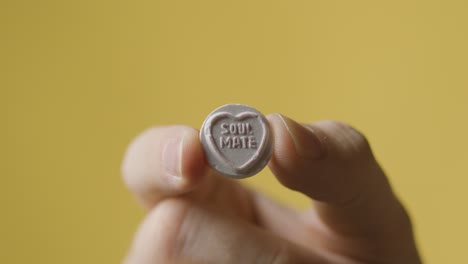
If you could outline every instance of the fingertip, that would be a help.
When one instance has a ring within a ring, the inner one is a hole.
[[[155,139],[157,138],[156,134],[164,128],[157,127],[153,127],[145,130],[136,136],[129,144],[126,150],[122,161],[121,170],[122,179],[126,186],[132,191],[137,192],[144,189],[150,185],[149,182],[150,177],[147,177],[148,173],[154,169],[150,165],[149,159],[154,159],[155,154],[154,149],[158,147]]]
[[[286,143],[285,147],[291,148],[297,156],[303,159],[319,159],[325,156],[327,149],[325,143],[313,129],[303,125],[286,116],[279,114],[274,114],[269,117],[273,125],[274,132],[278,135],[278,140],[275,142],[279,148],[279,144]]]
[[[198,139],[198,132],[193,128],[186,126],[177,125],[175,126],[155,127],[148,129],[135,138],[128,148],[122,163],[122,173],[123,179],[128,188],[135,194],[145,207],[151,207],[162,198],[182,194],[188,192],[196,187],[206,173],[206,164],[201,146]]]
[[[325,148],[323,142],[309,129],[289,118],[280,114],[274,114],[268,116],[273,132],[275,142],[273,156],[269,165],[271,169],[283,185],[294,190],[300,190],[304,183],[304,178],[300,176],[308,172],[309,166],[311,163],[322,158],[325,154]]]
[[[272,133],[274,140],[273,152],[271,160],[270,165],[274,165],[279,163],[284,164],[282,163],[288,164],[290,160],[297,160],[297,153],[295,149],[295,143],[289,132],[285,126],[283,117],[278,113],[267,115],[267,119],[269,120]]]
[[[199,138],[198,132],[195,128],[187,127],[182,139],[182,147],[180,165],[180,176],[181,178],[179,184],[179,189],[186,191],[190,190],[197,186],[208,173],[209,170]]]

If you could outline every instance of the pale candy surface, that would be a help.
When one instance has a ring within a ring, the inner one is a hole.
[[[204,122],[200,131],[200,140],[204,150],[206,159],[211,167],[219,173],[232,178],[243,178],[252,176],[264,168],[270,159],[272,151],[272,138],[268,121],[263,114],[250,106],[238,104],[228,104],[218,108],[208,115]]]

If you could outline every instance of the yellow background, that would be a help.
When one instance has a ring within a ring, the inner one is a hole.
[[[199,127],[209,111],[225,103],[236,102],[252,105],[265,113],[280,112],[304,122],[325,119],[345,120],[366,133],[397,192],[411,212],[420,248],[427,263],[467,263],[468,183],[466,166],[468,162],[468,1],[460,1],[139,1],[2,1],[0,5],[0,89],[1,120],[0,263],[118,263],[125,253],[135,229],[143,216],[120,180],[119,167],[126,144],[143,129],[154,124],[181,123]],[[284,202],[303,208],[308,205],[307,199],[283,189],[267,171],[247,182]]]

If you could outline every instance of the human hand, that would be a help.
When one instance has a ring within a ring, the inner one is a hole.
[[[346,124],[330,121],[325,121],[303,125],[278,114],[268,116],[274,138],[274,150],[269,166],[273,173],[286,188],[301,192],[314,200],[312,208],[302,212],[285,207],[242,185],[237,181],[218,175],[207,166],[196,129],[184,126],[171,126],[151,128],[138,136],[128,148],[122,167],[124,181],[144,207],[148,209],[148,214],[137,232],[125,262],[129,264],[208,263],[222,264],[257,263],[262,264],[313,263],[421,263],[415,244],[410,220],[405,210],[392,191],[385,175],[373,156],[368,143],[364,136]]]

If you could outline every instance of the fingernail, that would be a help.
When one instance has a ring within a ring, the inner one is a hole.
[[[177,177],[181,177],[182,159],[182,155],[184,139],[185,135],[182,136],[174,137],[167,140],[164,146],[162,154],[162,161],[167,173],[173,176]]]
[[[323,143],[315,133],[311,130],[298,123],[287,117],[280,114],[276,114],[282,123],[289,134],[295,146],[296,152],[300,157],[305,158],[317,159],[322,158],[325,154],[325,147]]]

